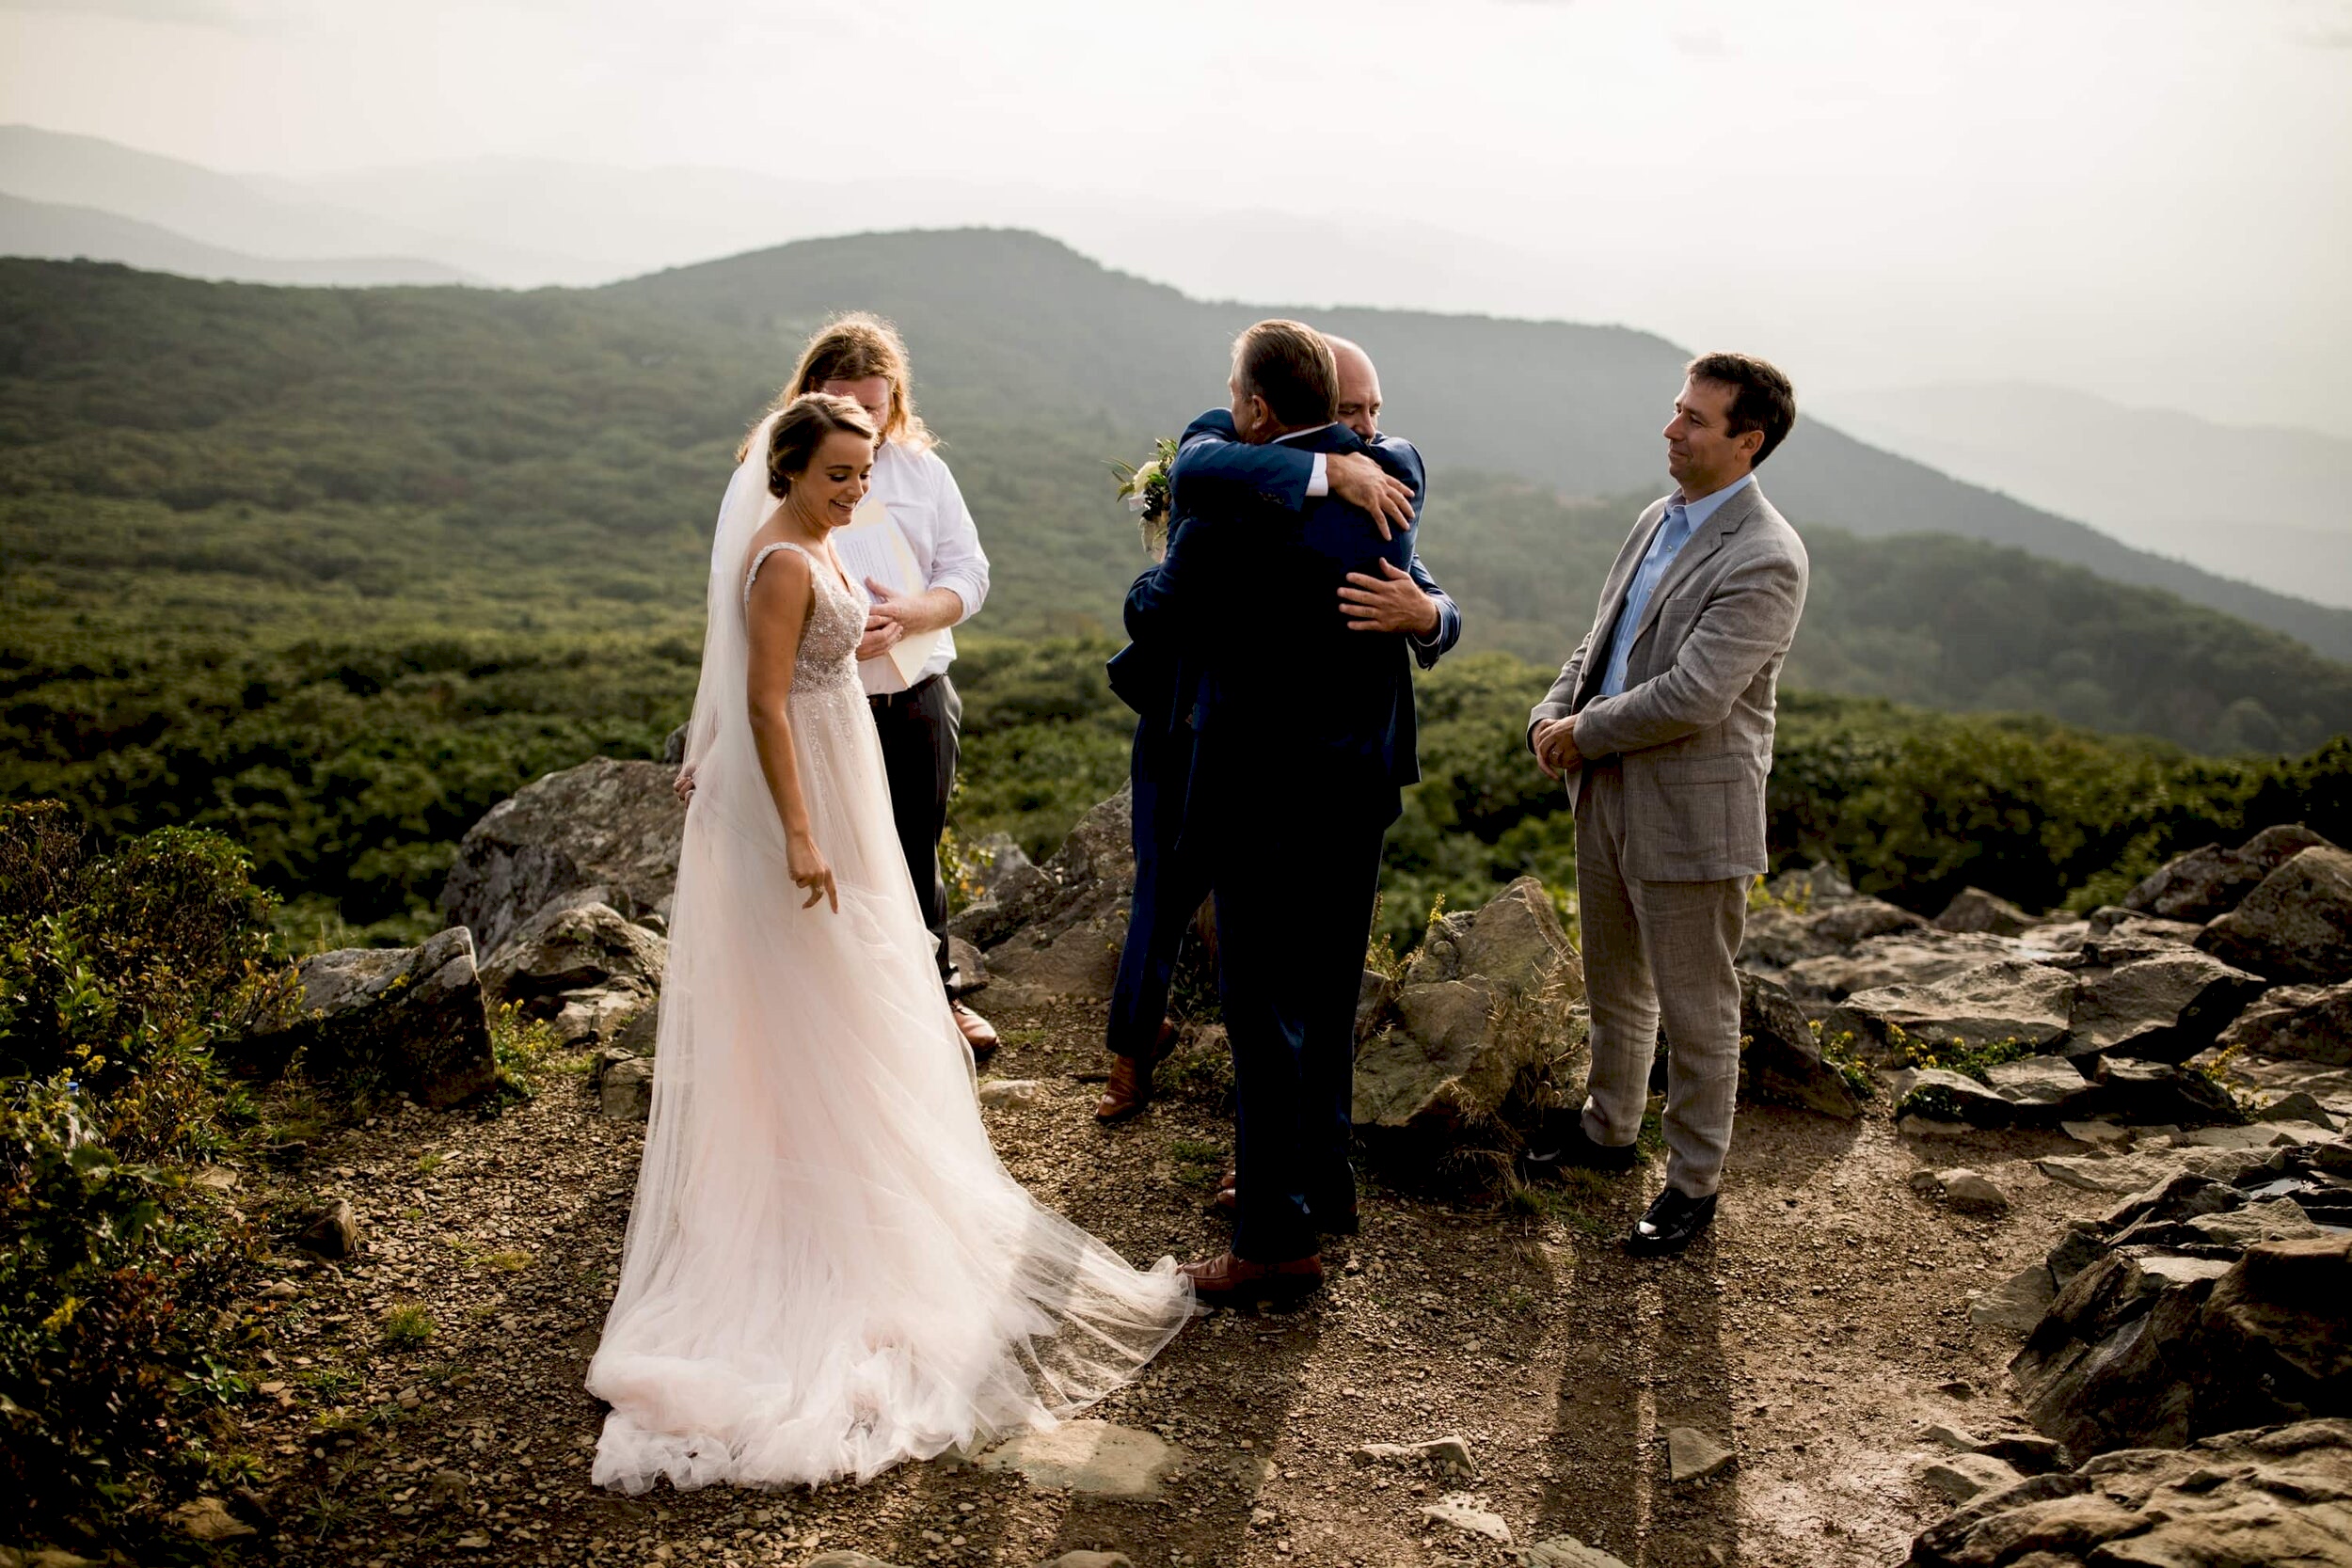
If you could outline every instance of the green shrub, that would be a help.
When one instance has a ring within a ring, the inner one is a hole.
[[[205,1454],[183,1418],[240,1390],[224,1307],[255,1243],[244,1222],[214,1195],[183,1180],[184,1164],[216,1151],[232,1136],[238,1108],[214,1064],[212,1045],[290,1003],[292,974],[265,959],[272,899],[254,886],[244,856],[216,834],[168,828],[94,857],[62,807],[0,805],[0,1489],[31,1500],[33,1528],[100,1527],[154,1508],[202,1477]]]

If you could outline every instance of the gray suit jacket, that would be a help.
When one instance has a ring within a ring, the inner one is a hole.
[[[1578,745],[1588,758],[1617,754],[1623,768],[1627,842],[1622,861],[1626,874],[1645,880],[1698,881],[1761,874],[1767,869],[1765,781],[1772,764],[1777,675],[1798,627],[1808,582],[1808,557],[1797,533],[1752,483],[1729,499],[1685,543],[1647,602],[1629,657],[1625,691],[1612,698],[1597,695],[1627,590],[1665,514],[1669,497],[1647,506],[1610,571],[1591,628],[1530,718],[1529,733],[1541,721],[1579,714]],[[1566,782],[1572,805],[1581,779],[1572,771]]]

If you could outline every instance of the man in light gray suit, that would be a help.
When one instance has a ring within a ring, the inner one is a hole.
[[[1529,742],[1546,774],[1565,780],[1576,819],[1578,884],[1592,1029],[1592,1069],[1582,1116],[1561,1130],[1562,1148],[1534,1154],[1534,1163],[1631,1169],[1661,1011],[1669,1048],[1666,1185],[1627,1241],[1635,1253],[1677,1252],[1711,1223],[1737,1098],[1740,1006],[1736,967],[1750,879],[1767,870],[1765,783],[1772,765],[1776,677],[1798,627],[1807,587],[1808,557],[1797,534],[1762,495],[1753,475],[1795,423],[1795,402],[1788,377],[1751,356],[1713,353],[1692,361],[1664,437],[1676,493],[1646,507],[1610,571],[1592,626],[1530,719]]]

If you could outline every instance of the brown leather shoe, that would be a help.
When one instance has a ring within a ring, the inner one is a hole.
[[[984,1060],[996,1051],[1000,1043],[998,1033],[989,1022],[960,1001],[951,1003],[951,1012],[955,1022],[977,1060]]]
[[[1152,1071],[1174,1051],[1178,1032],[1172,1024],[1163,1020],[1155,1038],[1152,1057],[1147,1065],[1131,1056],[1115,1056],[1115,1063],[1094,1112],[1097,1120],[1106,1124],[1121,1121],[1138,1114],[1150,1104],[1152,1093]]]
[[[1238,1168],[1229,1167],[1219,1177],[1216,1190],[1211,1203],[1212,1209],[1230,1214],[1238,1211]]]
[[[1192,1279],[1197,1296],[1210,1306],[1262,1299],[1292,1300],[1311,1292],[1325,1285],[1325,1273],[1319,1254],[1270,1264],[1243,1260],[1229,1251],[1215,1258],[1181,1265],[1180,1271]]]

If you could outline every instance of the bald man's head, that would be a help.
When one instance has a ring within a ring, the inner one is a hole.
[[[1362,348],[1349,340],[1327,335],[1327,340],[1334,354],[1338,370],[1338,420],[1367,441],[1376,436],[1382,401],[1376,369]]]

